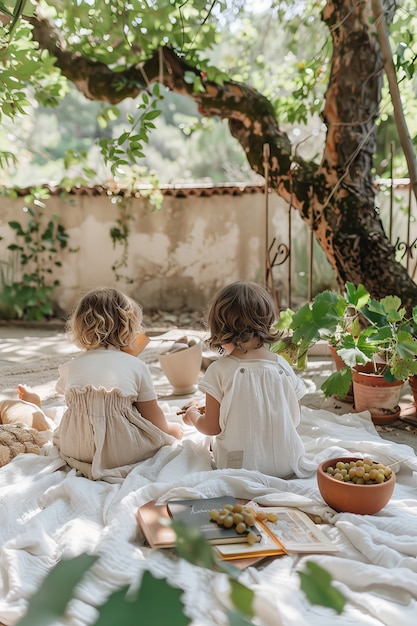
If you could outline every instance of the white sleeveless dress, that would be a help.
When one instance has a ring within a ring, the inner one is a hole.
[[[230,468],[243,468],[282,478],[287,478],[294,474],[299,477],[308,476],[316,470],[315,465],[306,459],[303,443],[297,431],[297,427],[300,421],[300,411],[298,402],[306,390],[304,383],[281,356],[276,355],[276,361],[260,359],[242,360],[230,355],[219,358],[210,365],[199,385],[200,390],[209,394],[220,403],[220,421],[221,433],[212,439],[212,447],[217,469]]]

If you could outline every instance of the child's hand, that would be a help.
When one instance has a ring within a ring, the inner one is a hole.
[[[183,438],[183,428],[181,424],[173,422],[172,421],[169,425],[169,434],[180,440],[181,439]]]
[[[194,427],[196,418],[201,415],[201,411],[197,406],[192,404],[186,410],[183,416],[183,420],[185,424],[192,426]]]

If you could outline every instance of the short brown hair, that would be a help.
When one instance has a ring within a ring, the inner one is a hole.
[[[80,299],[67,323],[67,330],[70,337],[80,348],[87,350],[95,349],[101,347],[106,348],[110,346],[120,349],[130,347],[138,333],[143,331],[142,318],[143,320],[142,308],[133,300],[123,293],[114,288],[98,288],[89,292]]]
[[[276,315],[274,303],[271,296],[267,290],[257,283],[244,281],[237,281],[226,286],[217,292],[209,308],[207,316],[207,324],[210,335],[206,342],[211,348],[217,350],[224,344],[231,343],[241,349],[243,344],[256,337],[260,346],[266,343],[271,343],[277,339],[277,333],[271,328],[275,321]]]

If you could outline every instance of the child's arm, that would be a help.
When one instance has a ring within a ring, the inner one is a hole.
[[[192,404],[186,411],[183,417],[184,423],[194,426],[200,432],[207,435],[217,435],[221,432],[219,421],[220,403],[210,395],[206,393],[206,400],[205,413],[201,414],[197,406]]]
[[[134,405],[145,419],[146,419],[152,423],[162,431],[178,439],[182,439],[183,433],[183,428],[181,424],[173,422],[168,422],[161,408],[156,400],[149,400],[151,401],[137,402]]]

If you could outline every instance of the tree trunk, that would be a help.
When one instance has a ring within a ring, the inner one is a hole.
[[[232,135],[239,141],[253,170],[263,175],[263,145],[270,144],[269,185],[298,211],[311,228],[333,267],[341,288],[347,280],[355,284],[363,283],[375,299],[391,294],[398,295],[406,306],[417,305],[417,287],[403,266],[395,260],[394,249],[385,233],[375,205],[375,189],[372,176],[372,161],[376,143],[376,121],[379,111],[384,64],[376,38],[370,28],[371,0],[328,0],[321,16],[330,30],[333,43],[330,78],[322,116],[327,128],[325,148],[320,166],[292,154],[292,146],[286,134],[280,130],[272,105],[267,99],[247,85],[229,81],[219,84],[208,80],[204,73],[189,65],[169,47],[156,50],[153,57],[122,72],[115,73],[103,64],[74,54],[62,44],[59,33],[48,21],[39,17],[30,19],[34,26],[33,37],[54,56],[63,73],[87,98],[101,100],[116,104],[127,97],[135,97],[152,82],[161,82],[172,91],[195,99],[202,115],[227,118]],[[191,72],[200,78],[204,91],[193,92],[193,86],[185,78],[185,72]]]

